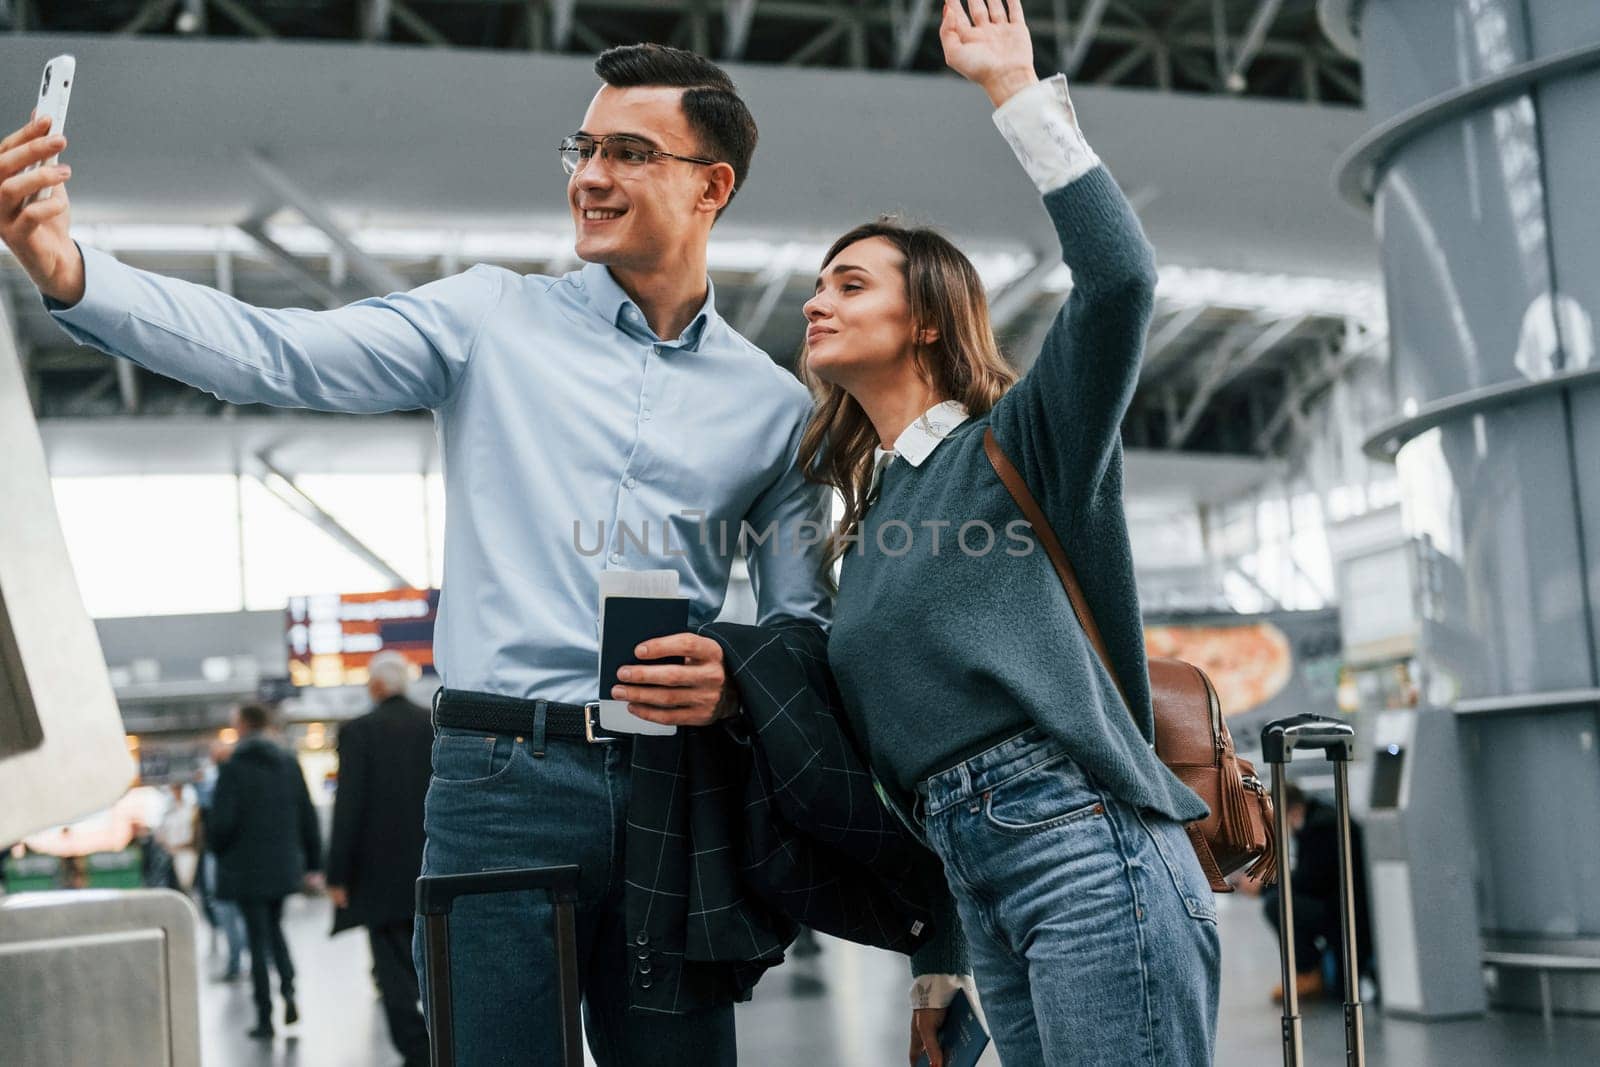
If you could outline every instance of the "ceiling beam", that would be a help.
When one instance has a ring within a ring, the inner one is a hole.
[[[272,263],[299,288],[324,308],[336,308],[347,302],[312,269],[268,235],[262,219],[252,218],[239,223],[237,228],[252,239],[263,251]]]
[[[925,31],[933,0],[891,0],[891,12],[894,17],[894,40],[893,69],[904,69],[909,65],[916,52]]]
[[[1282,5],[1282,0],[1260,0],[1244,37],[1234,54],[1232,65],[1224,81],[1226,88],[1233,93],[1242,93],[1247,87],[1246,73],[1265,43],[1268,32]]]
[[[177,5],[177,0],[148,0],[137,13],[117,30],[118,34],[129,35],[138,34],[164,21]]]
[[[134,415],[138,413],[140,406],[140,388],[136,367],[131,361],[119,358],[115,360],[115,369],[119,393],[123,404],[124,413]]]
[[[401,0],[387,0],[391,5],[392,18],[424,43],[436,47],[449,47],[453,44],[430,23]]]
[[[315,228],[323,233],[333,245],[347,257],[351,272],[376,294],[380,295],[409,289],[410,285],[401,276],[357,245],[334,220],[331,214],[321,202],[258,152],[249,152],[245,157],[249,167],[262,184],[291,206]]]
[[[393,6],[391,0],[361,0],[359,33],[362,39],[369,41],[385,41],[390,35],[390,21],[393,14]]]
[[[743,58],[748,42],[751,25],[753,21],[757,0],[727,0],[724,10],[724,20],[725,36],[723,52],[723,58],[730,61],[737,61]]]
[[[1104,85],[1115,84],[1141,66],[1151,57],[1152,47],[1146,43],[1134,47],[1095,77],[1094,83]]]
[[[815,57],[822,54],[850,30],[850,24],[841,19],[823,30],[784,61],[785,66],[801,66],[809,62]]]
[[[209,3],[236,25],[258,39],[273,39],[276,35],[270,26],[249,10],[238,0],[209,0]]]
[[[1212,356],[1201,369],[1195,388],[1183,413],[1172,428],[1167,447],[1175,449],[1182,447],[1197,427],[1212,398],[1228,379],[1234,362],[1240,358],[1240,344],[1249,334],[1256,333],[1255,342],[1276,328],[1276,322],[1261,331],[1259,321],[1252,318],[1234,325],[1215,346]]]
[[[1147,341],[1140,378],[1148,380],[1153,377],[1163,362],[1166,354],[1189,328],[1207,309],[1202,305],[1194,305],[1178,309],[1168,317]]]
[[[996,294],[991,301],[990,314],[992,328],[995,333],[1003,332],[1025,311],[1031,306],[1044,287],[1045,282],[1061,264],[1057,257],[1035,251],[1031,264],[1026,271]]]
[[[736,329],[739,334],[752,340],[759,335],[769,322],[793,274],[801,249],[800,245],[788,244],[778,249],[771,262],[755,280],[760,291],[748,300],[746,309],[741,313]]]
[[[381,573],[393,588],[406,588],[412,585],[398,570],[324,509],[296,483],[292,476],[278,469],[264,453],[256,453],[246,459],[244,472],[255,479],[269,492],[353,554]]]
[[[1066,40],[1058,40],[1062,57],[1061,61],[1062,69],[1069,79],[1075,77],[1098,33],[1110,0],[1090,0],[1068,47]]]
[[[1210,43],[1214,50],[1216,77],[1219,85],[1224,83],[1230,67],[1225,0],[1211,0],[1212,31]]]
[[[553,51],[566,51],[570,46],[574,28],[576,0],[552,0],[550,7],[551,18],[550,39]]]

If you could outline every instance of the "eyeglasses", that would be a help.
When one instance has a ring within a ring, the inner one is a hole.
[[[560,154],[563,167],[567,174],[574,174],[591,160],[598,149],[607,163],[624,171],[635,171],[656,159],[671,159],[702,165],[713,165],[720,161],[679,155],[655,149],[639,139],[624,135],[610,135],[599,138],[584,136],[569,136],[560,143]]]

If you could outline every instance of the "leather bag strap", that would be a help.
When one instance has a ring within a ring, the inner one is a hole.
[[[991,427],[985,427],[984,446],[987,457],[1001,481],[1020,509],[1044,548],[1067,594],[1079,623],[1130,711],[1127,696],[1113,667],[1103,638],[1078,582],[1073,568],[1051,525],[1019,472],[999,444]]]

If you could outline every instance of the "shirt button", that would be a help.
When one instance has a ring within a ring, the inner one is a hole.
[[[646,932],[640,932],[635,939],[635,943],[642,946],[648,944],[648,936]]]
[[[635,488],[637,484],[635,477],[628,477],[624,482],[625,487],[631,490]]]
[[[649,409],[645,409],[642,413],[641,417],[642,421],[650,421],[652,417],[652,413]]]
[[[612,552],[608,558],[611,563],[620,565],[622,562],[622,557],[620,553]]]

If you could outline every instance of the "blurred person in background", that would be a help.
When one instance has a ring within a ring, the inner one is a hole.
[[[242,913],[235,902],[219,899],[216,894],[217,874],[217,859],[208,842],[207,830],[219,769],[231,754],[231,746],[218,738],[210,745],[209,762],[196,781],[195,790],[197,805],[196,847],[199,857],[199,867],[196,879],[197,894],[204,912],[213,929],[213,953],[215,948],[215,933],[222,932],[228,956],[225,970],[217,977],[217,981],[228,982],[236,980],[241,974],[242,957],[247,943],[247,934]]]
[[[57,888],[68,890],[85,889],[89,887],[89,879],[86,858],[82,856],[61,856],[59,869],[56,878]]]
[[[341,727],[338,736],[339,769],[326,874],[329,895],[338,910],[333,933],[358,925],[366,928],[390,1037],[408,1067],[424,1067],[428,1062],[427,1033],[419,1007],[419,988],[411,947],[416,880],[420,872],[424,840],[424,803],[431,773],[432,724],[428,712],[405,698],[411,666],[401,654],[392,651],[375,654],[369,665],[368,692],[376,707]]]
[[[140,883],[143,888],[182,891],[172,856],[149,825],[141,819],[136,819],[133,824],[133,834],[132,843],[140,849]]]
[[[182,892],[190,892],[194,887],[198,863],[196,848],[198,808],[193,792],[184,783],[172,783],[169,788],[169,804],[159,823],[154,829],[155,838],[170,856],[175,876],[175,888]]]
[[[1291,784],[1286,785],[1285,796],[1292,841],[1290,871],[1294,916],[1294,934],[1297,970],[1296,986],[1300,999],[1316,999],[1343,987],[1342,971],[1338,819],[1337,807]],[[1353,904],[1357,923],[1357,962],[1361,977],[1370,977],[1373,958],[1370,916],[1365,874],[1363,834],[1359,825],[1352,821],[1351,834]],[[1276,932],[1280,928],[1278,886],[1264,888],[1254,879],[1238,879],[1237,889],[1262,899],[1264,915]],[[1284,989],[1280,983],[1270,993],[1271,1000],[1281,1003]]]
[[[208,826],[208,846],[218,855],[218,898],[237,902],[244,916],[251,955],[251,974],[258,1021],[249,1036],[269,1040],[274,1034],[268,958],[277,971],[285,1007],[285,1025],[298,1022],[294,966],[281,926],[284,899],[294,891],[320,888],[321,832],[297,757],[266,735],[271,715],[262,705],[250,704],[236,710],[234,724],[240,739],[233,753],[219,771]]]

